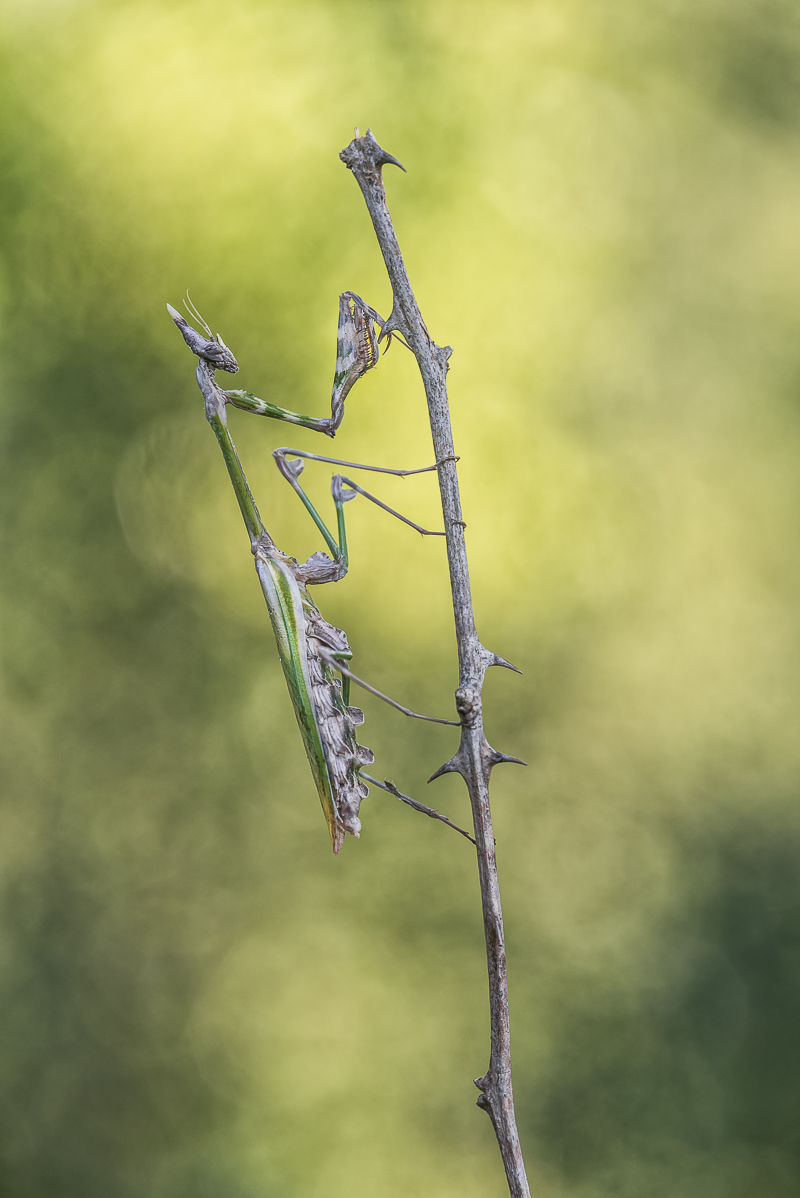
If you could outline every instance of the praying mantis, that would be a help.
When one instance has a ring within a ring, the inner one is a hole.
[[[223,390],[216,381],[215,370],[238,373],[238,363],[219,335],[215,335],[190,300],[186,310],[202,328],[201,333],[170,304],[167,309],[191,351],[198,357],[197,380],[205,402],[205,413],[219,444],[250,541],[257,575],[264,594],[288,690],[336,856],[340,852],[346,833],[358,838],[360,831],[359,807],[369,792],[365,779],[419,811],[445,823],[474,843],[472,836],[445,817],[400,792],[390,781],[381,782],[362,770],[375,760],[371,750],[357,742],[356,730],[364,721],[363,711],[349,703],[351,680],[407,715],[437,723],[459,726],[458,722],[419,715],[368,685],[349,671],[352,653],[345,633],[325,620],[309,593],[308,586],[337,581],[345,576],[349,564],[343,505],[361,495],[424,535],[446,535],[422,528],[341,474],[334,474],[331,491],[337,519],[337,537],[331,533],[298,481],[306,459],[400,476],[434,471],[440,463],[417,470],[395,470],[363,465],[283,447],[272,451],[278,470],[296,492],[324,540],[329,552],[316,551],[302,564],[278,548],[262,522],[227,426],[227,405],[334,436],[342,421],[346,397],[357,381],[378,364],[380,342],[385,334],[387,350],[393,335],[385,332],[383,319],[360,296],[348,291],[340,295],[336,362],[330,417],[314,418],[290,411],[241,390]]]

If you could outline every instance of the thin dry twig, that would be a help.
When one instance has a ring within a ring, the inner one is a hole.
[[[393,309],[380,335],[401,334],[417,359],[426,393],[443,510],[459,661],[459,685],[455,695],[461,726],[461,742],[456,754],[435,773],[458,772],[465,779],[472,807],[486,943],[490,995],[491,1049],[488,1073],[474,1081],[481,1093],[477,1104],[490,1115],[499,1145],[512,1198],[531,1198],[516,1126],[512,1087],[507,977],[502,915],[489,797],[489,776],[494,764],[514,759],[491,748],[483,732],[481,692],[485,670],[492,665],[516,668],[481,645],[475,626],[446,384],[450,347],[436,345],[430,337],[415,299],[386,202],[382,168],[386,164],[402,165],[379,146],[370,129],[365,136],[357,136],[339,156],[354,175],[363,193],[392,287]]]

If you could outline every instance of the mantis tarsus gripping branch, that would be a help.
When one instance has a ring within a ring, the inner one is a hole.
[[[482,731],[481,692],[484,671],[493,664],[516,668],[479,644],[474,622],[445,380],[451,350],[432,343],[414,298],[386,204],[381,166],[398,161],[381,149],[370,131],[363,137],[357,136],[340,156],[355,176],[365,197],[392,286],[394,305],[387,321],[352,291],[340,296],[337,356],[330,417],[316,418],[295,413],[240,390],[222,390],[214,377],[217,368],[235,374],[239,367],[232,353],[192,307],[191,312],[203,329],[200,333],[168,304],[169,313],[198,359],[197,379],[205,401],[206,416],[219,442],[248,533],[287,684],[335,851],[338,855],[346,834],[360,835],[359,807],[368,792],[365,779],[420,811],[448,825],[476,844],[486,937],[491,1013],[491,1057],[488,1072],[475,1083],[482,1092],[477,1103],[491,1115],[513,1198],[530,1198],[517,1132],[511,1084],[506,963],[488,791],[489,773],[496,763],[519,760],[491,749]],[[307,586],[340,580],[349,568],[343,505],[360,494],[424,535],[446,535],[459,655],[460,679],[456,699],[459,721],[418,715],[358,679],[348,668],[352,655],[345,633],[326,622],[309,595]],[[276,449],[273,455],[280,472],[298,494],[330,551],[313,553],[303,564],[279,550],[263,525],[227,427],[227,405],[334,436],[344,416],[345,399],[356,382],[377,364],[381,340],[401,339],[415,355],[425,384],[436,458],[433,466],[407,471],[367,466],[286,448]],[[364,722],[363,712],[349,704],[351,680],[410,716],[461,727],[460,749],[429,780],[448,772],[460,772],[467,784],[472,807],[475,838],[439,814],[362,771],[375,757],[356,741],[356,729]],[[330,532],[298,481],[306,459],[396,475],[438,471],[445,523],[444,533],[421,528],[343,475],[332,478],[332,495],[337,517],[337,537]]]

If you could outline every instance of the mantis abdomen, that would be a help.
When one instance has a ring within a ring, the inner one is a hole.
[[[374,755],[370,749],[357,743],[355,729],[365,720],[360,708],[345,705],[342,694],[342,685],[326,659],[331,655],[348,661],[352,656],[346,635],[326,621],[313,602],[304,584],[297,579],[298,564],[278,550],[258,544],[255,555],[256,567],[267,604],[282,666],[335,853],[340,852],[346,831],[358,838],[360,830],[359,807],[370,791],[357,775],[360,767],[374,762]]]

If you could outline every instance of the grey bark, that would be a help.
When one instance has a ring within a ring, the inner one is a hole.
[[[446,378],[451,347],[436,345],[429,335],[413,293],[386,201],[381,167],[389,163],[402,165],[380,147],[370,130],[364,137],[357,136],[339,156],[355,177],[366,201],[393,290],[393,307],[382,333],[399,332],[413,351],[420,370],[427,400],[444,517],[459,663],[459,684],[455,696],[462,729],[459,750],[433,777],[449,772],[459,772],[465,780],[471,804],[476,844],[488,966],[491,1028],[491,1049],[488,1073],[474,1081],[481,1093],[477,1103],[490,1116],[499,1145],[512,1198],[531,1198],[517,1131],[512,1090],[507,975],[502,913],[489,799],[489,777],[494,764],[517,760],[494,750],[486,740],[483,728],[481,692],[485,670],[493,664],[516,668],[483,647],[476,632],[447,393]]]

